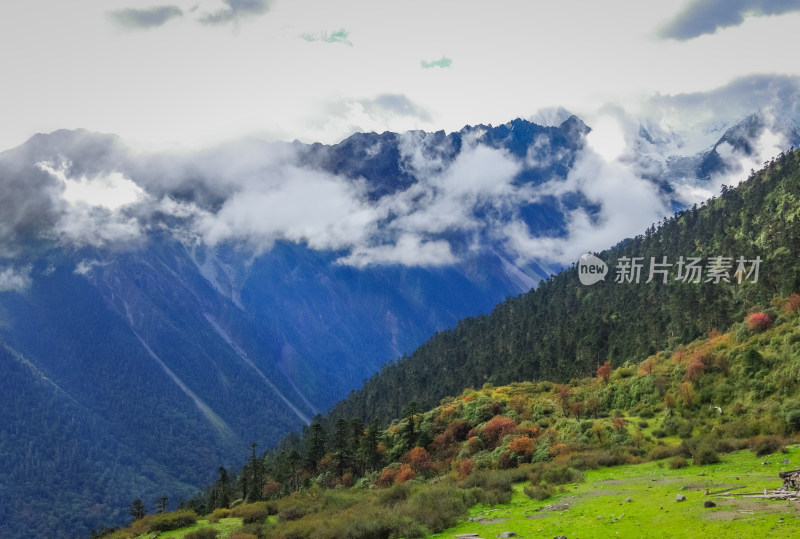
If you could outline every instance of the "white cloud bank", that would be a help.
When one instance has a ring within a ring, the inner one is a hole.
[[[384,174],[380,197],[366,179],[327,171],[350,171],[349,164],[324,161],[343,157],[296,144],[271,144],[255,139],[238,140],[199,151],[136,153],[112,138],[83,132],[54,134],[0,156],[0,182],[6,197],[0,201],[0,238],[8,258],[9,247],[35,235],[69,244],[108,247],[141,245],[152,231],[166,231],[184,243],[232,244],[259,254],[282,240],[333,253],[339,263],[359,267],[374,265],[437,266],[454,264],[472,252],[491,249],[508,258],[554,269],[572,262],[583,252],[602,250],[670,215],[675,202],[690,205],[718,193],[722,184],[734,185],[789,145],[787,135],[797,127],[800,80],[790,77],[755,77],[703,94],[657,96],[642,104],[644,121],[635,120],[635,114],[613,106],[602,108],[577,150],[544,134],[534,137],[527,150],[511,152],[489,145],[479,129],[463,130],[460,139],[419,131],[376,137],[370,147],[365,136],[356,137],[352,147],[380,167],[399,167],[399,177]],[[709,150],[731,124],[726,112],[717,110],[721,98],[734,113],[760,111],[758,130],[737,127],[749,137],[748,152],[728,141],[716,145],[716,152],[726,167],[706,181],[697,179],[697,151]],[[374,109],[416,113],[413,103],[396,94],[364,102]],[[532,226],[537,203],[561,215],[564,222]],[[565,166],[569,161],[567,174],[520,182],[521,174]],[[672,156],[687,160],[685,168],[669,169]],[[397,144],[387,154],[383,144]],[[564,116],[560,109],[548,116]]]

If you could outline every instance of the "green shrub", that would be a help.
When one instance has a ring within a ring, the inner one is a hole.
[[[524,470],[517,468],[512,470],[482,471],[476,472],[465,478],[458,484],[461,488],[469,490],[471,494],[477,501],[486,505],[493,505],[509,502],[513,491],[513,482],[524,480],[527,474]]]
[[[788,428],[790,432],[796,432],[800,431],[800,410],[795,409],[790,411],[786,414],[785,420]]]
[[[227,539],[258,539],[258,536],[253,534],[241,531],[235,531],[229,535]]]
[[[651,449],[648,453],[646,458],[650,461],[660,460],[671,457],[676,455],[677,448],[669,446],[661,445],[663,446],[657,446]]]
[[[188,533],[184,536],[184,539],[216,539],[218,536],[218,531],[212,528],[203,528],[201,529],[195,530]]]
[[[393,506],[400,502],[406,500],[410,491],[412,484],[408,482],[404,483],[398,484],[392,486],[384,490],[379,491],[378,500],[381,505],[388,506]]]
[[[151,531],[167,531],[181,528],[193,525],[197,522],[197,515],[194,511],[184,510],[180,510],[175,512],[167,512],[153,515],[149,522],[149,527]]]
[[[547,484],[541,484],[539,485],[526,485],[523,490],[525,494],[529,497],[534,500],[541,501],[545,500],[549,498],[553,495],[554,491],[553,487]]]
[[[779,451],[783,450],[784,446],[784,441],[780,438],[776,436],[759,436],[754,438],[750,442],[750,450],[760,457],[772,454]]]
[[[441,485],[425,485],[413,490],[407,501],[400,505],[397,510],[399,514],[409,517],[426,527],[433,533],[437,533],[455,525],[458,521],[466,516],[470,507],[478,501],[468,491],[461,489],[454,489]]]
[[[692,456],[694,465],[705,465],[714,464],[720,462],[719,456],[712,446],[708,443],[702,443],[695,451]]]
[[[267,502],[255,502],[255,503],[240,505],[230,510],[230,516],[242,518],[244,524],[254,523],[263,521],[270,515],[278,513],[275,505]]]
[[[262,536],[261,532],[262,530],[261,525],[257,524],[249,524],[241,527],[236,530],[229,535],[227,539],[258,539]]]
[[[682,439],[687,439],[692,438],[694,428],[694,424],[689,421],[681,422],[677,429],[676,434]]]
[[[689,465],[685,458],[677,455],[669,459],[669,468],[674,470],[675,469],[683,468]]]
[[[371,512],[348,523],[345,533],[348,539],[367,539],[387,537],[393,537],[418,538],[430,535],[431,531],[410,517],[386,513],[379,513]]]
[[[214,523],[218,521],[223,518],[228,518],[230,515],[230,510],[226,508],[217,508],[207,517],[208,521]]]
[[[303,510],[296,506],[291,506],[278,513],[278,522],[284,522],[297,520],[308,514]],[[266,518],[266,515],[263,517]],[[249,522],[253,522],[252,520]]]
[[[674,416],[669,416],[663,420],[662,424],[662,428],[668,437],[669,436],[677,434],[679,428],[682,422],[680,419]]]
[[[567,466],[579,470],[597,469],[599,466],[596,455],[590,452],[585,452],[581,453],[574,453],[570,455],[567,461]]]
[[[557,468],[549,468],[542,473],[542,479],[548,483],[554,485],[559,485],[582,482],[584,478],[584,475],[581,471],[566,467],[561,467]]]
[[[604,467],[608,467],[631,463],[633,458],[621,451],[613,450],[606,450],[597,454],[596,458],[599,465]]]
[[[719,453],[731,453],[748,447],[748,442],[745,440],[733,438],[724,438],[714,442],[714,449]]]

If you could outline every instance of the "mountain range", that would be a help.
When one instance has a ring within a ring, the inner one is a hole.
[[[717,138],[709,147],[673,154],[679,137],[643,125],[620,164],[605,165],[591,149],[590,128],[573,115],[550,127],[518,119],[501,126],[467,126],[458,132],[358,133],[333,146],[243,140],[199,151],[140,152],[117,137],[78,130],[39,135],[0,156],[0,360],[2,364],[0,450],[0,532],[6,536],[79,536],[100,525],[125,519],[125,508],[133,498],[188,497],[213,476],[218,466],[244,461],[250,442],[266,448],[328,409],[388,361],[411,352],[433,334],[450,328],[463,318],[489,312],[500,300],[526,292],[575,258],[576,237],[585,231],[599,250],[631,233],[691,201],[688,196],[740,173],[742,162],[759,158],[765,135],[781,136],[783,144],[800,141],[797,130],[756,114],[709,132]],[[616,186],[642,202],[631,220],[609,212],[608,202],[627,193],[607,191]]]

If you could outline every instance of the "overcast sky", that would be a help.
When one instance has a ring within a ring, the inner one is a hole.
[[[652,97],[709,91],[751,74],[798,76],[800,65],[793,57],[800,44],[800,0],[706,0],[643,2],[639,0],[546,1],[476,1],[184,0],[10,0],[0,3],[0,120],[0,150],[16,146],[35,133],[78,127],[121,135],[129,141],[150,147],[204,144],[252,133],[270,139],[334,142],[357,130],[458,129],[466,124],[505,122],[549,106],[563,106],[588,120],[608,103],[630,109]]]

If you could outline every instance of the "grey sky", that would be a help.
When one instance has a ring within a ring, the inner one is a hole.
[[[797,1],[758,2],[734,0],[727,16],[714,2],[617,0],[558,2],[540,0],[499,2],[489,7],[483,2],[468,0],[377,2],[367,0],[163,0],[145,5],[128,0],[83,0],[80,11],[72,3],[54,0],[31,0],[24,2],[0,2],[0,47],[18,52],[0,57],[3,86],[0,90],[0,150],[16,146],[38,132],[77,128],[120,135],[128,142],[148,148],[207,145],[249,134],[269,139],[333,143],[359,129],[371,131],[457,130],[467,124],[501,124],[517,117],[527,118],[548,107],[564,107],[590,123],[609,104],[630,108],[654,97],[708,92],[750,75],[799,76],[800,65],[785,58],[800,47],[800,13],[792,11]],[[662,30],[669,24],[684,36],[714,27],[716,32],[693,39],[663,39]],[[382,103],[382,96],[403,96],[407,103]]]

